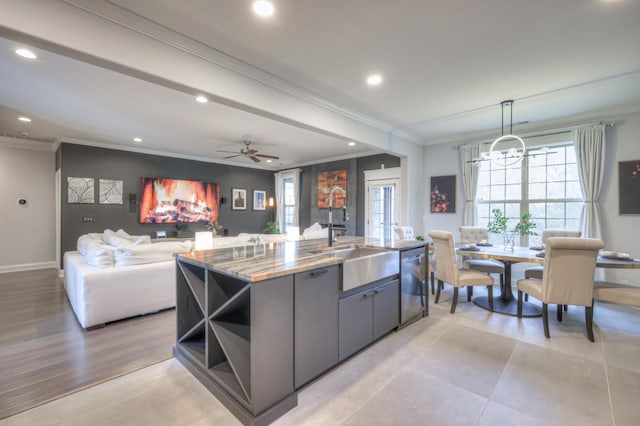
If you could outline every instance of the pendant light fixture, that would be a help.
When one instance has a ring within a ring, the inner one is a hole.
[[[501,136],[499,137],[491,144],[489,152],[489,158],[496,164],[502,166],[510,166],[522,160],[526,153],[526,146],[524,140],[518,136],[513,135],[512,124],[513,126],[513,100],[506,100],[501,102],[502,114],[502,119]],[[504,154],[496,148],[497,145],[506,142],[517,142],[520,146],[519,148],[513,147],[509,148],[505,156]],[[509,133],[505,135],[505,113],[508,113],[509,123]]]

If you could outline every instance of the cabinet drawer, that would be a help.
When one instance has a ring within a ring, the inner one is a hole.
[[[344,298],[339,301],[339,358],[341,361],[367,345],[372,341],[373,335],[372,317],[373,313],[373,289]]]
[[[339,272],[338,265],[311,271],[295,274],[294,334],[295,367],[294,369],[295,387],[298,388],[338,363],[338,314]]]
[[[377,339],[393,329],[399,325],[399,280],[395,280],[374,289],[373,305],[373,340]]]

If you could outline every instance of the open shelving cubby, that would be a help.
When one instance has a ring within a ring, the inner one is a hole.
[[[177,303],[177,339],[174,355],[245,424],[266,424],[296,405],[297,397],[293,385],[293,276],[289,275],[261,281],[256,283],[216,271],[206,265],[199,265],[199,261],[185,260],[178,257],[176,279]]]
[[[187,352],[199,362],[204,363],[206,351],[206,318],[204,306],[205,298],[205,292],[204,271],[200,268],[186,263],[178,262],[179,268],[177,275],[177,308],[181,313],[177,322],[177,342]]]
[[[212,331],[211,337],[216,339],[208,339],[208,349],[217,353],[220,349],[224,356],[224,360],[217,356],[220,362],[208,364],[210,373],[235,393],[249,404],[251,403],[251,336],[250,329],[251,305],[251,287],[249,283],[227,276],[208,271],[208,302],[209,326]]]

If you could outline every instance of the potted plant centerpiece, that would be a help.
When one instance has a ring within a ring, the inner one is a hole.
[[[508,218],[504,216],[503,212],[499,209],[492,209],[493,217],[489,222],[487,228],[489,232],[493,233],[502,234],[504,239],[504,244],[505,250],[512,251],[514,247],[514,239],[515,235],[537,235],[534,229],[537,227],[537,223],[531,222],[531,214],[527,212],[523,212],[519,221],[512,230],[508,228]]]
[[[276,234],[280,233],[277,222],[275,221],[268,221],[265,228],[264,227],[263,232],[266,234]]]

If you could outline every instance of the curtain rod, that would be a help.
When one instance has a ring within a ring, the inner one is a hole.
[[[616,122],[595,122],[576,125],[568,127],[553,128],[541,133],[532,132],[532,133],[520,135],[521,137],[530,139],[531,138],[550,136],[562,134],[569,133],[576,129],[583,127],[593,126],[597,125],[604,124],[606,128],[615,126]],[[485,144],[494,142],[492,140],[484,140],[475,143]],[[470,143],[465,143],[467,144],[458,145],[453,148],[460,149],[461,146],[469,144]]]

